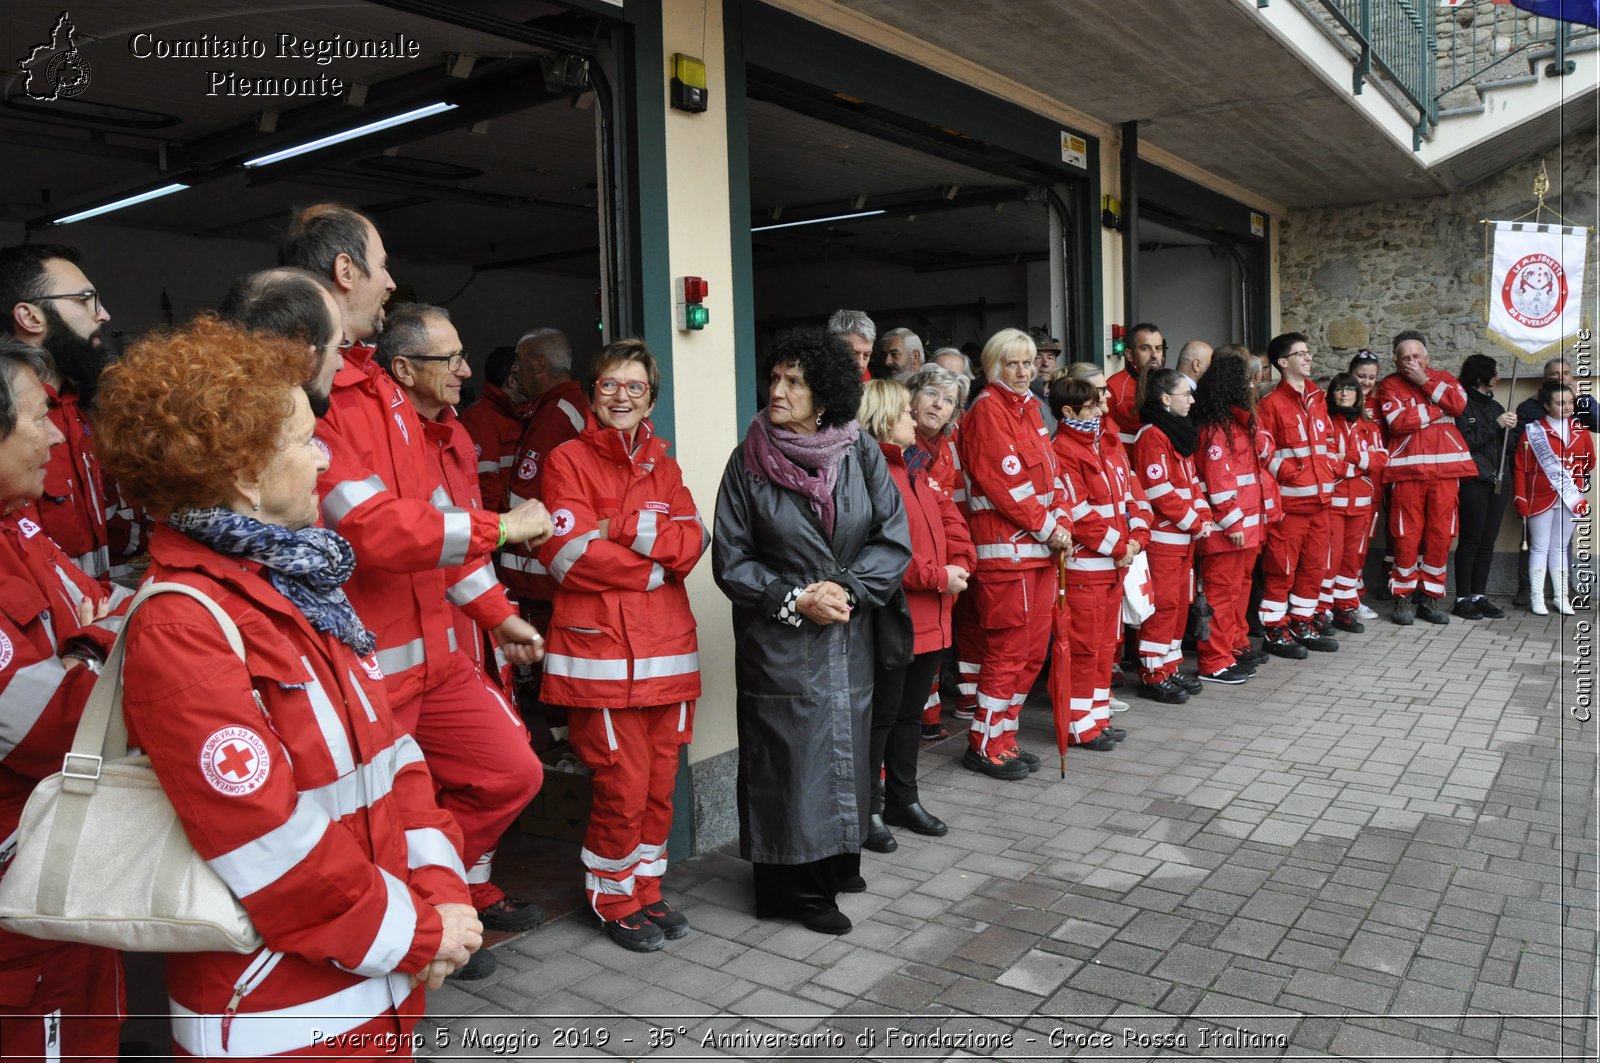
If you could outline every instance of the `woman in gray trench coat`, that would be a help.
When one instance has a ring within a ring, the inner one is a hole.
[[[899,610],[881,608],[894,599],[911,554],[904,508],[878,446],[853,421],[861,392],[850,347],[818,330],[802,330],[781,339],[772,353],[767,406],[752,422],[744,442],[731,455],[718,493],[713,550],[715,579],[734,604],[741,854],[753,861],[757,917],[791,917],[818,932],[843,934],[852,926],[834,902],[837,892],[863,890],[858,860],[869,810],[868,742],[874,668],[876,626],[898,629]]]

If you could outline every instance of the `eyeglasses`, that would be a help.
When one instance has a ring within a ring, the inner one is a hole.
[[[1373,362],[1375,363],[1380,361],[1379,357],[1369,350],[1363,349],[1354,356],[1353,361],[1360,362]]]
[[[423,362],[445,362],[448,373],[458,373],[467,362],[467,353],[463,351],[447,356],[403,355],[408,361]]]
[[[612,378],[604,378],[596,381],[595,386],[597,392],[603,396],[613,396],[618,392],[619,388],[625,390],[628,396],[635,399],[645,396],[648,390],[648,384],[637,381],[629,381],[625,382]]]
[[[92,288],[77,292],[42,295],[26,301],[35,302],[40,302],[48,300],[67,299],[80,301],[91,307],[93,314],[97,316],[101,309],[99,292]]]
[[[1106,386],[1102,386],[1097,389],[1099,395],[1103,397],[1110,395],[1110,388]]]

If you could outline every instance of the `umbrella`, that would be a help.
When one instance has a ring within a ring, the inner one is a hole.
[[[1071,656],[1070,637],[1071,615],[1067,604],[1068,564],[1066,552],[1059,552],[1056,556],[1058,583],[1052,622],[1053,635],[1048,680],[1048,692],[1051,700],[1060,761],[1061,778],[1065,777],[1066,758],[1065,754],[1068,744],[1071,697]]]

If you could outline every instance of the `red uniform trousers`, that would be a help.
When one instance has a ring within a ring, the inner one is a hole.
[[[1202,554],[1199,560],[1202,584],[1213,611],[1209,637],[1199,642],[1199,667],[1202,674],[1212,674],[1233,666],[1235,662],[1234,652],[1249,645],[1247,612],[1251,587],[1251,575],[1261,548],[1257,546]]]
[[[976,682],[976,710],[969,734],[970,747],[986,757],[999,756],[1015,749],[1020,709],[1048,653],[1055,586],[1054,568],[1042,566],[1023,570],[1015,575],[994,570],[982,573],[974,596],[982,629],[982,652]]]
[[[1323,578],[1330,565],[1329,520],[1330,506],[1320,506],[1314,511],[1286,511],[1282,520],[1269,525],[1262,553],[1263,590],[1260,611],[1261,623],[1267,627],[1281,626],[1289,622],[1310,621],[1316,613]]]
[[[1458,532],[1459,480],[1437,478],[1422,480],[1399,480],[1389,485],[1389,528],[1393,560],[1390,578],[1390,590],[1397,597],[1417,590],[1419,567],[1422,593],[1431,598],[1442,598],[1445,593],[1445,576],[1451,542]]]
[[[1353,610],[1359,606],[1362,587],[1362,574],[1368,550],[1373,519],[1371,507],[1348,508],[1335,508],[1330,511],[1329,528],[1330,550],[1332,557],[1332,608],[1339,610]]]
[[[113,950],[72,943],[59,943],[30,938],[0,930],[0,1005],[0,1048],[7,1060],[74,1059],[115,1062],[119,1057],[120,1028],[127,1011],[121,956]]]
[[[1189,609],[1194,597],[1194,570],[1195,548],[1193,543],[1183,546],[1152,542],[1147,549],[1150,564],[1154,611],[1138,629],[1138,646],[1141,681],[1156,683],[1176,673],[1182,658],[1182,642]]]
[[[1076,574],[1070,574],[1066,591],[1067,607],[1070,612],[1071,671],[1068,738],[1071,745],[1091,741],[1099,736],[1109,720],[1110,677],[1115,651],[1114,628],[1120,624],[1121,573],[1118,569],[1118,579],[1112,584],[1079,581]],[[1115,600],[1108,592],[1115,590]]]
[[[694,702],[678,702],[657,706],[617,709],[569,708],[570,739],[574,752],[593,772],[593,802],[581,857],[585,870],[585,891],[596,914],[604,921],[614,921],[661,900],[660,879],[667,867],[667,842],[673,818],[673,796],[681,746],[692,738]]]
[[[505,894],[490,882],[491,862],[500,837],[537,793],[543,779],[543,767],[530,747],[528,732],[514,709],[480,672],[464,652],[456,652],[446,682],[392,709],[396,722],[418,741],[437,788],[439,805],[454,816],[462,829],[467,878],[474,906],[481,909],[496,903]]]
[[[940,675],[936,672],[922,713],[922,722],[924,726],[940,724],[942,720],[942,702],[940,692]]]
[[[982,575],[974,572],[969,579],[969,589],[957,597],[952,616],[952,634],[956,660],[959,696],[957,716],[968,720],[973,717],[977,704],[977,684],[984,653],[984,631],[977,613],[977,590]]]

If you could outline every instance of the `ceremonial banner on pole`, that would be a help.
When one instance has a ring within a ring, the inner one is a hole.
[[[1530,223],[1494,221],[1495,233],[1488,297],[1490,338],[1532,362],[1558,350],[1580,331],[1587,235],[1585,228]]]

